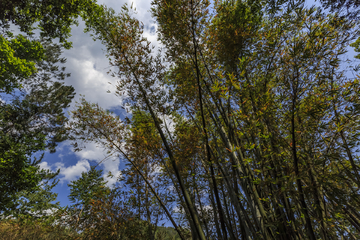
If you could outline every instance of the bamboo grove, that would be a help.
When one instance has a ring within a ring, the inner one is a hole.
[[[172,223],[182,239],[299,239],[360,239],[360,180],[358,147],[359,143],[360,86],[358,77],[345,68],[348,47],[358,36],[357,22],[313,7],[306,7],[302,1],[228,0],[210,2],[206,0],[153,0],[151,12],[157,24],[157,34],[162,47],[156,50],[144,36],[144,24],[137,20],[133,9],[125,6],[120,14],[103,7],[89,14],[88,28],[94,38],[103,42],[114,70],[110,74],[118,78],[117,91],[120,105],[130,111],[127,117],[121,118],[83,99],[72,113],[73,120],[70,126],[75,147],[81,148],[81,141],[97,143],[129,164],[123,172],[122,182],[129,187],[133,209],[141,218],[154,224],[161,215]]]

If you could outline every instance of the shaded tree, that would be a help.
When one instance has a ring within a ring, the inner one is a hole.
[[[1,107],[0,113],[1,119],[1,137],[0,144],[1,152],[0,156],[1,160],[0,168],[2,173],[1,178],[1,190],[3,194],[0,198],[2,203],[2,211],[10,207],[14,198],[14,194],[22,190],[30,190],[34,187],[41,181],[44,174],[38,174],[38,165],[41,161],[43,156],[36,158],[34,154],[49,148],[50,152],[55,152],[56,143],[63,141],[66,137],[64,126],[67,120],[64,114],[63,109],[67,108],[74,95],[74,88],[71,86],[66,86],[62,81],[67,75],[64,68],[57,65],[66,61],[60,57],[61,47],[50,43],[48,40],[41,45],[45,46],[44,53],[44,59],[37,63],[37,72],[28,77],[23,89],[15,91],[8,95],[1,95],[8,101],[0,103]]]
[[[42,179],[44,174],[38,174],[38,165],[42,159],[33,158],[35,154],[47,149],[54,153],[57,143],[66,139],[65,124],[67,119],[62,111],[69,106],[74,94],[73,87],[64,85],[62,81],[66,77],[65,68],[58,65],[65,63],[65,59],[59,57],[63,48],[70,48],[72,44],[66,40],[70,35],[71,25],[76,24],[76,18],[81,15],[85,19],[88,14],[98,7],[94,1],[40,1],[36,0],[20,1],[11,1],[5,0],[0,2],[0,55],[1,59],[0,68],[0,91],[1,95],[0,110],[0,170],[1,174],[0,181],[0,189],[1,193],[0,200],[0,212],[14,208],[15,194],[23,190],[32,191]],[[11,26],[20,28],[21,34],[14,35],[9,27]],[[33,34],[35,29],[40,30],[40,38],[36,39]],[[56,38],[60,41],[60,46],[51,42]]]

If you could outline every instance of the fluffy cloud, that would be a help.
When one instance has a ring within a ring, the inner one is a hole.
[[[89,33],[84,33],[83,31],[86,25],[81,20],[79,26],[72,28],[72,36],[69,40],[73,42],[73,49],[64,52],[63,56],[68,59],[66,65],[67,71],[71,73],[71,77],[66,80],[66,83],[73,86],[77,94],[76,99],[78,99],[79,94],[84,95],[88,101],[97,103],[102,107],[108,109],[113,108],[121,104],[121,100],[113,94],[117,79],[110,76],[107,73],[110,68],[108,59],[106,58],[104,50],[105,48],[100,41],[93,41]],[[134,16],[145,24],[144,35],[154,46],[158,47],[159,45],[156,34],[156,23],[152,20],[150,11],[151,1],[146,0],[138,0],[133,2],[133,5],[136,9],[137,14]],[[101,0],[97,3],[103,4],[114,9],[116,12],[120,12],[122,6],[126,3],[131,6],[132,1],[128,0]],[[111,94],[106,92],[110,90]]]
[[[77,179],[80,177],[82,172],[87,172],[90,170],[90,166],[94,164],[90,164],[90,162],[94,162],[96,166],[98,163],[100,168],[103,170],[103,175],[104,179],[108,182],[107,186],[111,187],[115,184],[117,180],[121,175],[120,165],[120,161],[119,157],[115,156],[109,156],[104,149],[100,148],[94,143],[88,143],[84,144],[85,148],[81,151],[77,152],[71,152],[71,148],[70,144],[63,143],[65,144],[61,144],[63,154],[61,153],[57,156],[62,160],[49,165],[49,160],[43,161],[39,164],[41,169],[46,169],[54,171],[60,168],[59,180],[60,178],[60,183],[65,184]],[[107,177],[110,171],[113,177]],[[73,161],[76,164],[72,164]]]
[[[60,181],[67,181],[69,182],[74,180],[81,176],[82,171],[83,172],[86,172],[90,170],[90,165],[88,161],[83,159],[79,161],[74,165],[67,167],[65,167],[64,163],[59,162],[55,163],[56,168],[60,168],[60,176],[62,176],[60,179]]]
[[[149,11],[151,7],[151,1],[137,0],[133,0],[133,4],[136,9],[137,15],[136,13],[136,18],[141,21],[144,25],[144,37],[146,37],[156,48],[157,49],[160,45],[158,41],[157,40],[157,35],[156,33],[157,25],[153,18],[152,17],[150,11]]]
[[[93,41],[89,33],[84,33],[85,24],[81,20],[78,27],[73,27],[72,32],[72,36],[69,40],[73,42],[73,49],[64,52],[63,55],[67,60],[65,65],[67,72],[71,72],[71,77],[65,80],[67,85],[71,85],[75,88],[76,94],[75,99],[68,110],[73,110],[75,105],[75,101],[80,99],[80,95],[85,95],[85,99],[90,102],[99,104],[102,108],[109,109],[115,109],[121,104],[121,100],[113,94],[117,79],[110,76],[107,73],[109,69],[109,62],[103,49],[105,48],[100,41]],[[107,156],[103,149],[98,147],[93,143],[87,143],[85,149],[79,152],[71,153],[70,142],[66,141],[58,147],[58,159],[62,160],[51,165],[51,157],[46,158],[41,164],[41,168],[55,170],[60,167],[60,178],[61,182],[66,182],[74,180],[81,176],[82,172],[90,171],[90,160],[98,163],[103,160]],[[150,1],[146,0],[138,0],[133,3],[137,13],[136,17],[145,24],[144,35],[151,41],[153,45],[158,46],[155,33],[156,25],[151,18],[150,7]],[[112,158],[102,162],[100,166],[103,170],[103,177],[108,181],[108,185],[111,186],[121,174],[120,168],[120,159],[116,158]],[[101,0],[97,2],[112,8],[117,12],[120,12],[122,6],[126,3],[130,6],[133,1],[127,0]],[[115,176],[112,179],[107,177],[109,171]],[[108,90],[113,93],[107,93]]]
[[[83,31],[76,31],[76,35],[71,38],[74,43],[74,49],[67,51],[63,54],[67,59],[66,67],[67,71],[71,73],[71,77],[66,80],[66,84],[72,85],[75,89],[77,95],[74,99],[78,100],[80,94],[85,96],[88,101],[97,103],[101,106],[107,109],[120,104],[121,100],[113,94],[106,93],[109,89],[112,93],[115,90],[114,85],[110,85],[109,82],[114,84],[117,80],[106,74],[109,65],[104,53],[101,49],[104,47],[98,42],[94,42],[89,35],[82,32]],[[75,105],[73,101],[71,108]]]
[[[43,161],[39,164],[40,168],[40,169],[49,170],[51,170],[51,166],[48,165],[48,162]]]
[[[104,178],[107,182],[107,186],[110,187],[112,187],[117,181],[117,180],[121,175],[121,170],[119,170],[120,160],[119,158],[116,158],[112,159],[108,159],[108,160],[103,162],[102,165],[104,173]],[[113,176],[114,177],[108,177],[108,174],[110,171]]]
[[[92,143],[87,143],[84,145],[85,147],[84,149],[78,152],[75,152],[75,154],[78,158],[98,162],[102,161],[103,159],[107,157],[107,155],[105,151],[102,148],[98,147],[96,143],[90,142]]]
[[[120,159],[116,156],[109,156],[104,149],[103,149],[99,147],[94,143],[86,143],[86,148],[79,152],[74,153],[78,158],[82,159],[86,159],[91,161],[95,161],[96,163],[100,163],[100,165],[103,170],[103,176],[106,181],[108,181],[107,186],[111,187],[117,180],[117,178],[121,176],[121,172],[119,168],[120,164]],[[108,177],[108,172],[112,172],[110,173],[115,177]]]

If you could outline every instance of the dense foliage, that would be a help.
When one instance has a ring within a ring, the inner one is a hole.
[[[74,88],[63,83],[64,78],[70,75],[65,73],[65,68],[60,65],[65,63],[66,59],[60,57],[63,47],[68,48],[72,45],[65,40],[70,36],[70,26],[75,23],[76,18],[80,15],[84,16],[85,8],[88,12],[96,6],[94,1],[70,1],[66,3],[62,1],[39,1],[35,0],[21,1],[13,1],[5,0],[0,2],[0,98],[0,193],[0,213],[7,215],[21,204],[20,195],[38,192],[37,196],[48,202],[52,201],[47,196],[52,194],[50,190],[44,195],[39,185],[42,180],[54,178],[58,174],[39,169],[39,164],[42,159],[40,152],[47,150],[54,152],[57,143],[66,139],[65,125],[67,121],[63,110],[68,107],[74,95]],[[55,44],[51,41],[55,38],[59,38],[60,44]],[[33,35],[36,29],[40,30],[40,37]],[[17,27],[21,34],[14,35],[13,32]]]
[[[297,239],[360,239],[360,159],[359,152],[360,83],[355,63],[345,58],[350,45],[359,51],[358,1],[322,1],[323,8],[305,7],[304,1],[260,0],[152,0],[151,13],[157,24],[157,32],[161,47],[157,49],[144,37],[144,24],[137,20],[135,10],[125,5],[119,13],[90,1],[5,1],[0,2],[0,17],[3,30],[0,36],[0,90],[2,94],[14,94],[10,101],[0,103],[0,171],[0,206],[0,211],[9,211],[19,219],[2,221],[0,227],[1,236],[46,239],[131,239],[277,239],[282,240]],[[72,113],[72,121],[68,123],[63,113],[73,97],[73,88],[62,84],[65,72],[54,65],[66,61],[59,58],[60,47],[51,43],[51,38],[57,38],[67,47],[70,28],[78,15],[82,16],[94,38],[104,44],[113,70],[112,75],[118,78],[116,95],[120,97],[122,105],[130,114],[122,118],[82,98]],[[41,216],[45,209],[59,207],[51,202],[57,197],[50,191],[56,182],[39,184],[41,180],[52,180],[58,174],[39,170],[37,166],[41,159],[34,158],[34,153],[48,149],[54,152],[56,143],[70,137],[76,150],[81,150],[84,142],[93,142],[106,149],[109,156],[118,157],[128,163],[115,186],[107,187],[101,171],[93,167],[79,179],[70,183],[70,199],[74,204],[45,218]],[[10,21],[30,37],[36,22],[44,37],[36,41],[23,35],[13,36],[9,30]],[[172,224],[171,230],[158,226],[165,221]],[[27,218],[26,212],[41,213]]]
[[[360,239],[359,189],[360,179],[357,147],[359,140],[359,78],[349,78],[343,66],[345,55],[349,46],[358,36],[357,19],[326,12],[319,8],[306,8],[302,1],[264,1],[258,0],[236,1],[215,1],[211,6],[208,0],[153,0],[151,11],[158,25],[158,37],[163,47],[162,52],[157,52],[143,35],[144,26],[126,5],[120,13],[104,8],[97,19],[88,26],[94,32],[94,36],[105,44],[112,65],[119,69],[112,75],[119,78],[116,94],[122,98],[123,107],[130,109],[133,114],[130,118],[121,119],[84,99],[73,113],[72,131],[74,140],[95,141],[130,164],[125,177],[131,193],[136,190],[132,209],[144,207],[143,219],[156,222],[159,215],[166,216],[183,239],[184,228],[191,229],[192,239],[319,239]],[[150,216],[145,213],[149,202],[151,207],[159,206],[158,211],[151,211]]]
[[[74,88],[71,86],[66,86],[62,81],[66,75],[62,69],[57,64],[66,60],[59,58],[61,48],[48,42],[43,42],[44,55],[43,60],[37,62],[36,67],[36,71],[26,78],[21,89],[15,89],[7,94],[2,94],[1,97],[7,101],[1,101],[0,117],[1,121],[0,126],[1,130],[0,137],[0,159],[1,179],[0,184],[2,195],[0,198],[1,206],[1,211],[7,209],[13,202],[13,195],[22,190],[30,190],[36,187],[46,174],[43,170],[41,174],[38,166],[43,156],[36,157],[35,153],[48,149],[54,153],[56,143],[62,141],[66,138],[65,129],[66,118],[63,109],[67,108],[74,95]]]

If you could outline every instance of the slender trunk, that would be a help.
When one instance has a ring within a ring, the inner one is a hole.
[[[327,235],[327,229],[325,219],[326,221],[325,207],[322,200],[324,199],[322,198],[321,197],[320,187],[319,185],[316,177],[314,173],[313,175],[313,167],[308,164],[308,170],[311,181],[313,184],[313,191],[316,207],[318,222],[320,222],[321,228],[320,232],[321,234],[322,239],[327,240],[329,239]]]
[[[151,212],[149,206],[150,206],[149,199],[148,185],[145,182],[145,202],[147,218],[148,226],[148,235],[150,239],[150,240],[154,240],[155,239],[152,227],[151,220]],[[146,170],[145,174],[146,176],[148,175],[147,166],[145,166]]]
[[[204,216],[205,212],[204,213],[203,207],[201,201],[201,197],[199,193],[195,178],[195,174],[193,173],[192,172],[193,178],[193,183],[195,183],[194,190],[195,190],[194,199],[195,197],[195,193],[198,197],[198,200],[200,208],[202,215],[203,216]],[[203,221],[202,221],[205,228],[205,229],[207,236],[210,236],[208,226],[206,221],[203,217]],[[196,202],[196,200],[193,201]]]
[[[220,164],[221,163],[217,162],[218,166],[219,169],[224,177],[225,180],[225,184],[228,190],[229,196],[230,194],[230,199],[233,205],[238,216],[238,218],[243,230],[243,239],[247,239],[250,240],[252,235],[255,238],[257,235],[258,230],[255,229],[253,224],[249,218],[246,211],[239,198],[239,195],[235,194],[235,192],[231,184],[226,176],[229,176],[229,173],[226,167],[223,169]],[[218,151],[219,151],[219,149],[215,140],[215,145]],[[213,151],[212,154],[214,155]],[[214,158],[216,159],[215,155]]]
[[[163,131],[160,125],[159,121],[152,108],[146,92],[142,86],[140,81],[134,71],[132,71],[134,77],[137,84],[148,109],[159,133],[166,150],[175,173],[175,175],[179,183],[186,205],[189,210],[190,215],[196,227],[197,234],[201,240],[206,240],[204,233],[202,229],[198,214],[189,194],[188,190],[187,190],[174,157],[172,151],[170,147]],[[124,52],[124,58],[129,66],[132,68],[133,67],[129,62]]]
[[[303,213],[305,218],[306,226],[310,240],[316,240],[315,234],[312,227],[311,222],[310,216],[309,216],[307,204],[306,204],[303,190],[301,182],[298,164],[298,159],[297,155],[295,129],[295,106],[296,94],[293,99],[292,107],[291,126],[292,146],[292,152],[295,171],[297,187],[299,192],[301,212]]]
[[[227,218],[226,225],[228,226],[230,238],[232,240],[236,240],[236,238],[234,234],[234,228],[233,230],[230,218],[231,215],[230,214],[228,205],[226,199],[226,195],[224,191],[224,189],[221,189],[223,196],[224,201],[223,199],[223,201],[224,203],[227,216],[226,220]]]
[[[170,213],[161,199],[142,172],[140,170],[136,164],[128,157],[126,153],[121,150],[115,143],[114,145],[118,150],[118,151],[122,153],[125,158],[129,161],[138,173],[143,179],[146,183],[164,210],[167,216],[173,225],[175,229],[178,233],[181,239],[184,240],[185,240],[185,238],[182,233],[180,229],[172,217]]]
[[[197,46],[195,38],[195,34],[193,13],[191,14],[192,18],[192,29],[193,37],[192,35],[194,50],[194,58],[195,62],[196,74],[198,89],[200,105],[200,109],[202,121],[202,126],[205,139],[206,149],[207,160],[210,167],[210,172],[212,180],[213,180],[215,197],[218,210],[219,214],[219,218],[221,225],[221,226],[223,233],[222,235],[224,240],[227,240],[227,233],[225,225],[224,218],[218,191],[217,186],[216,180],[214,175],[214,171],[212,161],[211,163],[210,149],[206,127],[205,118],[203,109],[202,96],[202,91],[200,81],[200,71],[198,66],[197,53]],[[192,0],[191,1],[191,7],[193,7],[193,3]]]
[[[209,184],[210,192],[211,190],[210,197],[210,201],[212,208],[214,212],[213,211],[214,216],[215,224],[216,231],[219,239],[223,239],[221,231],[219,225],[218,214],[217,209],[215,205],[215,202],[213,194],[213,189],[212,184]]]

